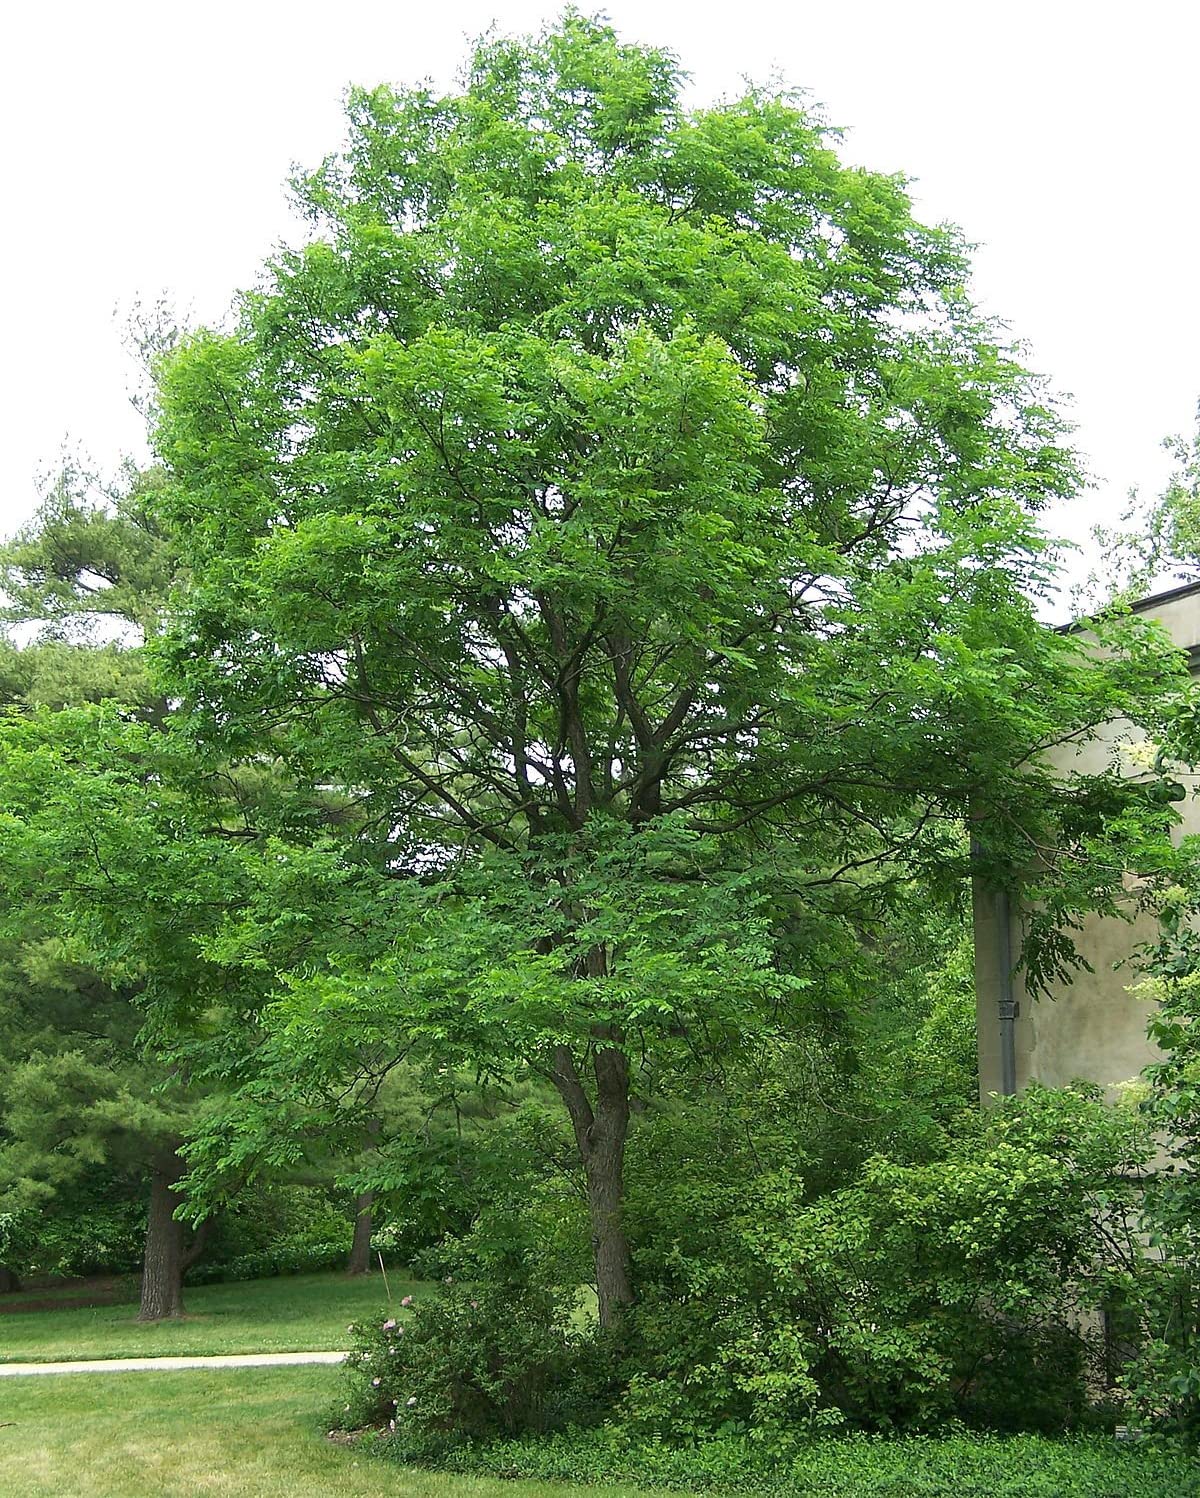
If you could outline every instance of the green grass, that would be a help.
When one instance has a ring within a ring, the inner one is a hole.
[[[337,1373],[328,1367],[94,1375],[50,1375],[0,1381],[0,1492],[7,1498],[191,1498],[200,1494],[225,1498],[569,1498],[578,1486],[409,1472],[377,1458],[327,1441],[317,1422],[336,1397]],[[640,1498],[636,1488],[607,1486],[587,1490],[594,1498]]]
[[[385,1311],[385,1290],[380,1276],[347,1277],[340,1272],[191,1287],[185,1293],[186,1316],[182,1320],[151,1324],[137,1323],[137,1300],[86,1309],[64,1308],[0,1314],[0,1361],[56,1361],[91,1358],[324,1350],[347,1347],[349,1322]],[[393,1300],[420,1290],[421,1286],[389,1276]],[[44,1292],[33,1291],[25,1298],[42,1299]],[[21,1296],[5,1297],[7,1305],[21,1300]]]

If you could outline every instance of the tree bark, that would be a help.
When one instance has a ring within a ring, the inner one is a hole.
[[[569,1047],[556,1048],[552,1078],[570,1115],[585,1176],[591,1228],[591,1239],[601,1327],[614,1328],[634,1299],[631,1255],[622,1219],[624,1155],[630,1114],[628,1064],[623,1052],[613,1046],[600,1049],[595,1054],[596,1100],[594,1108],[581,1082]]]
[[[198,1262],[205,1252],[212,1227],[216,1219],[216,1215],[204,1219],[196,1228],[190,1245],[181,1253],[181,1280],[194,1265]]]
[[[347,1273],[353,1275],[369,1273],[372,1267],[371,1256],[371,1238],[373,1222],[372,1213],[374,1197],[374,1191],[366,1191],[357,1196],[353,1240],[347,1267]]]
[[[176,1184],[184,1172],[184,1164],[176,1153],[156,1159],[152,1166],[150,1196],[143,1266],[139,1320],[150,1321],[179,1317],[183,1314],[182,1284],[184,1268],[182,1224],[175,1219],[174,1213],[181,1200]]]
[[[0,1294],[9,1293],[15,1293],[21,1291],[21,1283],[15,1272],[3,1265],[0,1265]]]

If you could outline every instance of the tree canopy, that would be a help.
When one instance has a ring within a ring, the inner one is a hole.
[[[625,1146],[635,1112],[746,1048],[827,1023],[864,994],[872,941],[916,887],[933,900],[960,888],[970,869],[996,882],[1035,879],[1044,916],[1025,947],[1036,980],[1073,960],[1063,921],[1128,904],[1127,868],[1170,877],[1170,813],[1157,780],[1056,775],[1045,755],[1122,713],[1164,735],[1187,674],[1155,629],[1125,619],[1092,636],[1048,631],[1035,615],[1055,562],[1038,517],[1079,482],[1052,400],[965,292],[969,261],[958,233],[916,221],[903,181],[844,165],[833,133],[793,95],[762,89],[702,110],[684,108],[677,59],[572,13],[535,39],[482,41],[455,93],[383,88],[350,94],[346,147],[293,185],[309,238],[275,256],[225,332],[199,330],[156,359],[155,471],[111,525],[65,513],[11,553],[28,587],[58,610],[108,606],[147,629],[180,779],[165,770],[157,733],[123,721],[57,759],[28,724],[7,735],[14,847],[92,863],[53,899],[109,956],[136,948],[154,1021],[198,1065],[235,1066],[241,1089],[192,1150],[197,1177],[256,1158],[289,1120],[350,1091],[364,1104],[396,1065],[541,1084],[563,1102],[586,1186],[601,1321],[613,1325],[637,1295],[623,1212]],[[215,993],[240,997],[204,1063],[194,1026]],[[139,917],[124,926],[105,908],[104,877],[143,891]],[[130,614],[173,582],[170,605]]]
[[[268,754],[354,799],[362,831],[335,852],[371,918],[288,978],[276,1011],[278,1045],[308,1056],[362,1030],[377,1047],[543,1076],[567,1105],[589,1187],[602,1317],[611,1321],[634,1295],[621,1221],[621,1168],[632,1100],[682,1052],[724,1047],[834,996],[845,951],[915,875],[930,889],[963,878],[970,811],[987,873],[1007,879],[1040,852],[1104,837],[1047,770],[1042,751],[1123,711],[1162,715],[1183,667],[1135,625],[1102,660],[1079,639],[1045,631],[1033,611],[1053,565],[1038,513],[1077,481],[1049,398],[966,296],[966,251],[957,233],[916,222],[902,181],[843,165],[833,133],[791,96],[765,91],[689,112],[671,54],[621,43],[608,26],[572,15],[531,42],[489,38],[475,50],[460,93],[382,88],[350,95],[347,147],[294,185],[312,237],[271,262],[228,333],[197,332],[159,362],[156,446],[164,471],[148,512],[176,538],[190,581],[158,650],[193,741],[245,762]],[[1120,858],[1070,884],[1068,856],[1056,862],[1060,911],[1120,900]],[[1107,789],[1130,810],[1121,838],[1162,837],[1164,812],[1111,778]],[[235,939],[253,949],[272,914],[250,902]]]

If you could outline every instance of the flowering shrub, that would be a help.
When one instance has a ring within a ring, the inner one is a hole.
[[[578,1342],[570,1330],[568,1306],[554,1294],[525,1287],[473,1285],[447,1284],[416,1306],[405,1304],[381,1321],[354,1325],[354,1346],[346,1364],[346,1408],[336,1417],[341,1426],[387,1428],[408,1451],[429,1454],[463,1439],[487,1439],[545,1430],[554,1421],[556,1384],[567,1375]]]

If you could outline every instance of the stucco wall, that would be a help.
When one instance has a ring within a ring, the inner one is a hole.
[[[1056,986],[1050,996],[1032,1000],[1025,988],[1018,965],[1011,984],[1019,1012],[1013,1023],[1017,1089],[1034,1080],[1055,1086],[1086,1078],[1112,1089],[1133,1078],[1153,1059],[1153,1049],[1146,1037],[1147,1004],[1128,991],[1137,978],[1127,961],[1138,944],[1154,936],[1154,921],[1144,916],[1132,922],[1094,917],[1087,920],[1075,939],[1094,971],[1079,970],[1071,983]],[[977,1022],[981,1097],[1002,1091],[999,1009],[1002,991],[1002,901],[977,884],[974,893]],[[1176,644],[1187,650],[1200,643],[1200,586],[1138,607],[1141,616],[1158,620]],[[1126,722],[1118,722],[1089,745],[1054,756],[1062,768],[1094,773],[1113,763],[1128,768],[1127,751],[1142,736]],[[1200,832],[1200,777],[1180,776],[1189,794],[1180,807],[1182,832]],[[1009,941],[1014,963],[1020,954],[1020,911],[1009,911]]]

